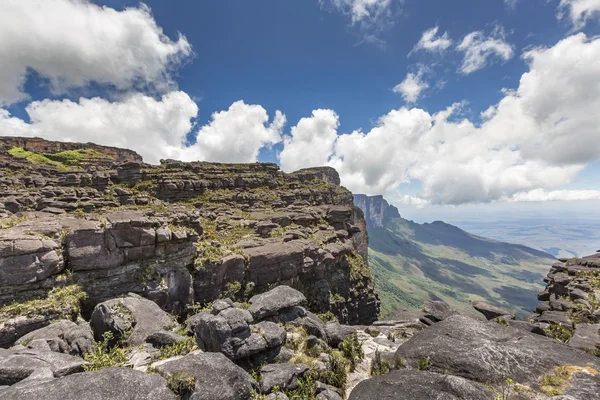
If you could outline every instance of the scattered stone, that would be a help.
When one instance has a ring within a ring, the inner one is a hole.
[[[55,377],[59,377],[83,371],[83,366],[87,363],[81,358],[48,350],[22,349],[0,349],[0,385],[11,385],[20,381],[28,377],[39,368],[46,368],[50,369]]]
[[[46,342],[50,350],[56,352],[82,356],[93,351],[94,339],[92,331],[88,325],[79,325],[71,321],[62,320],[40,329],[34,331],[20,338],[16,343],[25,347],[32,342],[40,340]]]

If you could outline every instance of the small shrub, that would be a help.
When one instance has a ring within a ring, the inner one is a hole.
[[[545,330],[547,335],[562,343],[567,344],[570,340],[572,336],[572,332],[566,327],[561,324],[551,323]]]
[[[347,382],[347,377],[349,365],[349,362],[339,351],[328,351],[330,368],[331,369],[323,371],[314,371],[313,376],[315,381],[319,381],[326,384],[334,386],[340,389],[344,392],[346,390]]]
[[[422,371],[425,371],[430,369],[430,357],[422,358],[424,357],[419,356],[419,364],[418,369]]]
[[[80,303],[87,298],[87,293],[84,292],[81,286],[74,284],[69,286],[57,287],[48,292],[47,298],[42,298],[34,299],[23,302],[17,302],[4,306],[0,308],[0,320],[7,319],[18,316],[55,316],[61,319],[73,319],[80,311]]]
[[[89,371],[95,371],[106,368],[117,367],[124,366],[128,360],[127,351],[117,346],[111,347],[111,343],[115,340],[113,333],[108,331],[103,334],[103,340],[94,343],[94,352],[84,355],[84,359],[88,364],[84,365],[84,370]]]
[[[353,335],[343,340],[338,346],[341,351],[346,359],[350,362],[350,371],[352,372],[355,370],[356,366],[364,357],[364,352],[362,346],[362,344],[358,338],[357,332],[353,334]]]
[[[302,378],[298,380],[298,388],[294,390],[290,391],[283,391],[288,396],[289,400],[311,400],[315,399],[315,392],[316,386],[315,382],[311,376],[308,374]]]
[[[177,372],[172,375],[168,377],[167,382],[168,387],[181,399],[185,399],[189,397],[193,392],[195,387],[195,378],[192,376],[184,372]]]
[[[374,338],[378,336],[381,332],[379,330],[370,328],[366,328],[365,331],[365,333],[369,334],[370,336]]]
[[[327,311],[329,312],[318,314],[316,315],[325,323],[333,321],[338,322],[338,319],[331,311]]]
[[[371,365],[370,375],[373,377],[385,374],[389,372],[391,368],[389,364],[386,360],[382,360],[380,351],[376,350]]]
[[[194,337],[187,337],[186,339],[160,348],[159,357],[161,359],[165,359],[176,356],[189,354],[191,352],[198,349],[196,341]]]
[[[236,298],[238,293],[242,290],[242,286],[240,282],[236,281],[237,282],[230,282],[226,284],[225,290],[221,293],[219,297],[222,299],[228,298],[230,299],[234,299]]]

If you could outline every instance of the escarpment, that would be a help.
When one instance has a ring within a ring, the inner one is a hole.
[[[0,338],[3,346],[11,345],[22,335],[55,319],[74,316],[80,304],[84,315],[100,302],[133,292],[153,301],[165,310],[183,316],[189,309],[225,296],[242,301],[282,284],[296,288],[306,296],[311,310],[321,313],[331,312],[345,324],[370,323],[377,318],[379,307],[366,261],[367,237],[362,213],[353,206],[351,193],[339,185],[339,177],[332,168],[305,169],[291,174],[282,173],[276,164],[226,164],[165,160],[158,166],[143,163],[141,157],[133,151],[89,144],[61,143],[29,138],[0,138],[0,305]]]

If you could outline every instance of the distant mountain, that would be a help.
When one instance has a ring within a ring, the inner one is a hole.
[[[469,312],[473,310],[469,303],[478,299],[515,310],[519,314],[529,313],[538,303],[536,293],[544,287],[542,281],[554,259],[550,254],[524,246],[496,241],[473,235],[455,226],[439,221],[431,223],[419,224],[402,218],[396,207],[389,205],[382,196],[354,195],[354,203],[364,211],[369,237],[369,260],[381,301],[382,316],[399,307],[420,308],[426,299],[442,299],[454,307]]]

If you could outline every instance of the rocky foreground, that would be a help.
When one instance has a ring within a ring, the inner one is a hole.
[[[472,304],[482,315],[480,320],[458,314],[443,302],[426,302],[422,311],[400,310],[377,322],[379,304],[366,260],[367,240],[363,215],[353,204],[351,193],[339,186],[339,178],[333,169],[316,168],[285,175],[275,164],[223,164],[165,161],[159,166],[148,165],[132,151],[92,145],[49,142],[40,139],[0,138],[0,399],[320,399],[600,399],[600,384],[598,351],[600,255],[553,264],[536,313],[517,321],[511,312],[485,303]]]

